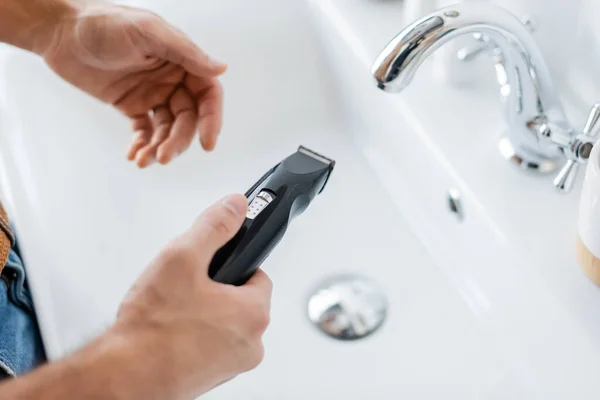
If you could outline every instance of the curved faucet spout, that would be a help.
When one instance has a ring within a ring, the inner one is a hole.
[[[492,55],[496,64],[496,72],[509,129],[507,136],[521,166],[541,170],[553,169],[556,158],[561,155],[560,148],[550,141],[546,142],[540,140],[536,127],[541,123],[552,126],[554,135],[563,135],[562,140],[568,141],[574,133],[566,117],[551,78],[549,70],[532,35],[519,19],[501,7],[485,2],[474,2],[466,1],[439,10],[413,23],[392,39],[376,59],[372,68],[372,73],[379,88],[388,92],[399,92],[406,88],[424,60],[437,49],[452,39],[465,34],[479,33],[488,37],[493,46]]]

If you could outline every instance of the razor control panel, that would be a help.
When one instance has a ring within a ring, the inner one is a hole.
[[[274,200],[275,196],[268,191],[262,190],[250,203],[248,206],[246,218],[253,220]]]

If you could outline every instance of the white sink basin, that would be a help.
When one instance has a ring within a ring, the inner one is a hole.
[[[124,160],[130,134],[127,120],[58,79],[36,57],[12,50],[3,53],[0,114],[0,174],[3,196],[16,219],[49,357],[56,360],[92,338],[113,320],[118,304],[132,282],[168,240],[186,228],[202,209],[228,192],[245,190],[268,168],[302,144],[337,160],[336,170],[322,195],[294,222],[283,241],[263,265],[274,281],[272,323],[265,336],[266,358],[260,367],[206,394],[205,399],[357,399],[373,398],[450,399],[563,398],[564,393],[590,394],[599,370],[600,294],[580,274],[573,257],[577,195],[560,197],[552,192],[549,179],[528,177],[507,166],[497,155],[495,138],[503,127],[495,92],[459,91],[428,82],[426,69],[403,96],[384,95],[374,87],[369,75],[370,62],[389,38],[401,28],[394,4],[354,0],[314,2],[310,13],[303,1],[258,0],[190,1],[171,7],[161,0],[128,2],[153,9],[183,29],[209,53],[231,65],[225,76],[225,124],[216,152],[205,155],[197,145],[171,165],[139,170]],[[315,330],[306,317],[307,295],[331,274],[354,272],[379,282],[391,303],[386,323],[373,336],[354,342],[338,342]],[[464,197],[465,219],[462,224],[446,211],[445,196],[449,186],[460,188]],[[482,132],[486,126],[497,126],[497,132]]]
[[[376,55],[391,38],[403,28],[397,4],[331,0],[312,2],[331,64],[337,72],[337,85],[348,108],[362,111],[365,131],[357,136],[362,149],[405,217],[435,260],[479,318],[480,323],[497,341],[504,355],[520,365],[529,385],[540,398],[597,398],[596,379],[600,370],[600,292],[581,272],[576,263],[575,248],[577,210],[582,175],[574,192],[565,196],[557,194],[552,185],[553,175],[542,176],[528,175],[508,164],[498,153],[498,140],[505,127],[491,65],[482,65],[481,80],[461,89],[433,80],[432,62],[426,62],[410,87],[401,94],[391,95],[375,90],[373,81],[365,77]],[[451,186],[462,192],[465,220],[459,224],[446,210],[446,193]],[[588,105],[576,109],[567,101],[566,106],[572,120],[582,127]],[[518,398],[531,398],[522,393],[518,392]]]

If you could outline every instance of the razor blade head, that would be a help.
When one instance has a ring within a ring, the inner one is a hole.
[[[323,155],[312,150],[302,145],[298,147],[298,152],[315,160],[323,164],[327,169],[327,176],[321,188],[318,193],[321,193],[325,187],[334,168],[335,164],[335,160],[324,156]]]
[[[298,151],[299,152],[315,159],[323,163],[328,165],[333,164],[335,164],[335,161],[303,146],[299,146]]]

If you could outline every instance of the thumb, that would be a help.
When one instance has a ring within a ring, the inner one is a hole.
[[[224,245],[236,235],[245,219],[247,207],[247,201],[246,197],[240,194],[236,194],[225,197],[205,210],[196,220],[188,232],[188,238],[192,243],[194,248],[199,250],[204,261],[208,264],[218,249]]]
[[[148,49],[149,55],[166,60],[181,66],[188,72],[198,77],[207,76],[216,76],[222,74],[227,68],[226,64],[215,60],[211,58],[203,51],[187,36],[182,32],[159,17],[155,16],[144,21],[139,28],[142,34],[148,40]]]

